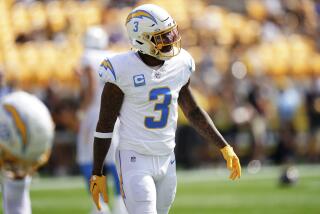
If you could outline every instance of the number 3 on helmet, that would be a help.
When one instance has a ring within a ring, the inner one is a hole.
[[[178,31],[177,25],[169,13],[160,7],[150,4],[145,4],[135,8],[128,16],[126,22],[126,26],[130,41],[132,45],[136,50],[140,51],[145,54],[150,55],[158,59],[163,60],[168,60],[174,56],[178,55],[181,49],[181,43],[180,45],[181,38]]]

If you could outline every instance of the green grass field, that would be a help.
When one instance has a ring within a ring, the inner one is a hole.
[[[244,168],[241,180],[234,182],[227,180],[227,171],[220,169],[214,169],[183,171],[178,171],[178,189],[176,199],[170,213],[173,214],[218,214],[226,213],[261,214],[286,214],[320,214],[320,165],[299,166],[300,179],[296,185],[291,187],[279,187],[278,179],[280,172],[280,168],[276,167],[270,167],[264,168],[257,174],[248,174]],[[91,206],[91,202],[84,187],[82,179],[78,177],[69,177],[67,178],[35,178],[33,182],[31,194],[32,200],[33,214],[67,214],[71,213],[84,214],[89,213]]]

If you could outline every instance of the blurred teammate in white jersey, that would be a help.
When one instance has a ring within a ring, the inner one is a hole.
[[[200,134],[208,141],[218,146],[227,162],[227,166],[231,172],[230,179],[240,178],[241,170],[239,159],[232,149],[217,130],[209,116],[198,106],[193,97],[189,85],[189,78],[195,70],[194,60],[189,53],[180,47],[180,37],[176,23],[170,15],[163,9],[155,5],[147,4],[136,8],[127,16],[126,25],[130,41],[135,50],[113,56],[105,59],[101,64],[99,74],[102,80],[106,82],[102,93],[99,119],[94,137],[94,163],[90,188],[94,200],[99,208],[99,194],[106,196],[104,180],[102,174],[103,162],[108,151],[113,134],[114,126],[118,116],[120,121],[119,134],[119,149],[117,156],[122,188],[122,194],[129,214],[167,214],[174,199],[176,191],[176,174],[174,150],[175,144],[175,134],[177,123],[179,105],[186,116]]]
[[[47,162],[50,154],[54,132],[54,125],[48,109],[39,99],[34,96],[24,92],[13,92],[2,97],[0,103],[0,164],[2,181],[1,182],[1,187],[3,203],[3,209],[5,214],[31,214],[30,188],[31,178],[32,174],[43,164]]]
[[[93,163],[93,137],[99,114],[100,103],[100,99],[104,84],[104,82],[100,80],[98,73],[99,66],[102,60],[106,57],[111,56],[110,52],[105,50],[108,44],[108,36],[104,29],[98,26],[95,26],[88,29],[84,36],[84,42],[85,50],[81,62],[81,68],[82,96],[83,98],[81,102],[80,113],[81,122],[78,136],[77,153],[77,161],[80,167],[80,169],[87,182],[86,183],[88,186],[91,175]],[[113,178],[115,188],[114,192],[115,196],[114,200],[113,213],[125,213],[123,202],[120,192],[120,186],[115,164],[115,149],[118,145],[118,138],[113,138],[111,149],[110,149],[106,159],[104,168],[105,172]],[[101,213],[106,213],[110,212],[107,203]],[[92,213],[99,213],[94,206]]]

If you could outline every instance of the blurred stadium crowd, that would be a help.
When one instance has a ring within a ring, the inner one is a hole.
[[[90,25],[103,25],[109,36],[109,49],[115,52],[128,50],[130,46],[127,40],[124,22],[129,11],[137,4],[154,3],[167,9],[177,21],[182,38],[182,46],[192,54],[196,62],[196,72],[192,80],[195,95],[201,104],[209,112],[220,131],[235,148],[243,163],[247,163],[251,160],[259,160],[266,163],[281,163],[291,161],[315,162],[320,160],[320,44],[319,40],[320,20],[320,1],[306,0],[202,0],[159,0],[155,1],[117,0],[45,0],[41,1],[27,0],[1,0],[0,5],[0,70],[5,71],[5,76],[8,83],[6,90],[17,87],[33,92],[43,99],[51,111],[56,124],[56,140],[49,165],[46,169],[52,174],[76,173],[75,158],[76,135],[81,114],[77,113],[82,96],[81,91],[81,73],[77,72],[83,50],[82,35]],[[214,147],[205,143],[188,124],[185,118],[181,115],[177,135],[177,145],[176,152],[178,164],[185,167],[191,167],[211,163],[221,158]]]

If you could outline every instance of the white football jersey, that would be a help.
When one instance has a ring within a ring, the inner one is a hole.
[[[81,66],[82,68],[89,67],[93,69],[95,79],[93,80],[96,82],[96,86],[97,86],[94,99],[92,103],[91,102],[91,106],[100,106],[101,95],[105,82],[100,79],[98,74],[99,66],[102,60],[107,57],[112,56],[111,52],[105,50],[93,49],[86,49],[83,54],[83,55],[81,59]]]
[[[154,69],[146,65],[139,57],[137,53],[132,51],[116,55],[106,59],[100,65],[99,75],[105,82],[109,82],[115,84],[122,90],[125,95],[119,117],[120,121],[119,136],[120,140],[119,145],[119,150],[132,150],[141,154],[154,155],[167,155],[174,151],[175,143],[175,133],[177,124],[178,112],[178,98],[180,90],[188,81],[192,73],[195,69],[194,60],[188,52],[182,49],[178,55],[168,60],[158,69]]]
[[[95,77],[94,81],[96,86],[96,90],[94,93],[94,97],[88,108],[84,114],[80,126],[77,142],[77,163],[82,164],[92,163],[93,157],[93,148],[94,134],[99,116],[100,103],[101,99],[101,95],[105,82],[100,79],[98,74],[99,66],[101,62],[104,58],[112,56],[112,53],[108,51],[95,49],[86,49],[82,57],[81,62],[81,68],[89,67],[91,68],[90,72],[94,72],[93,75]],[[115,136],[113,140],[107,156],[106,158],[106,162],[115,162],[115,150],[118,145],[117,137],[115,132]]]

